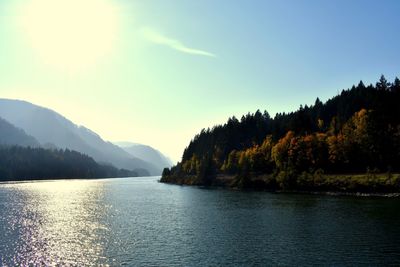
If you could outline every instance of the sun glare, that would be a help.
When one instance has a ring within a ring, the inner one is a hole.
[[[102,58],[106,56],[111,52],[115,42],[118,29],[118,11],[116,5],[109,0],[30,0],[28,3],[21,5],[20,23],[31,44],[45,63],[69,71],[79,71],[93,66]]]

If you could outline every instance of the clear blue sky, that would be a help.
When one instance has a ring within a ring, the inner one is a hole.
[[[322,0],[286,1],[204,0],[200,1],[178,0],[148,0],[144,1],[124,0],[2,0],[0,6],[0,97],[22,99],[54,109],[78,124],[86,125],[107,140],[140,142],[154,146],[175,160],[179,160],[183,150],[193,136],[202,129],[225,121],[231,115],[237,116],[260,109],[269,111],[272,116],[277,112],[296,110],[300,104],[312,104],[316,97],[325,100],[362,79],[367,83],[374,83],[382,73],[390,80],[400,75],[400,1],[327,1]]]

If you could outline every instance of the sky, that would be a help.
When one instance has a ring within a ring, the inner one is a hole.
[[[244,113],[266,110],[273,116],[278,112],[297,110],[300,104],[313,104],[317,96],[323,101],[362,80],[366,83],[375,83],[383,73],[390,81],[400,74],[400,1],[329,0],[276,0],[205,0],[199,1],[182,0],[0,0],[0,97],[25,100],[55,110],[79,125],[84,125],[109,141],[129,141],[152,145],[177,162],[181,158],[184,148],[201,129],[225,122],[231,116],[241,117]]]

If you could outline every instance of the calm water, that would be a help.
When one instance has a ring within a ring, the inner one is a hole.
[[[314,265],[342,266],[367,265],[400,265],[400,199],[390,199],[317,196],[244,192],[176,186],[157,183],[157,178],[130,178],[126,179],[58,181],[0,184],[0,266],[26,265],[30,264],[88,266],[93,265],[160,266],[217,266]]]

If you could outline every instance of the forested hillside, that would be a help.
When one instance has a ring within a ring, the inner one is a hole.
[[[102,165],[98,164],[90,157],[75,151],[67,150],[49,150],[41,148],[37,148],[14,146],[0,146],[0,181],[7,181],[11,180],[16,181],[20,180],[43,179],[74,178],[96,178],[119,177],[137,176],[136,172],[118,169],[112,166]]]
[[[398,177],[391,174],[400,170],[400,81],[397,77],[393,83],[388,82],[383,75],[375,85],[366,85],[362,82],[323,103],[317,98],[313,106],[301,106],[296,112],[276,114],[273,119],[266,111],[245,115],[239,120],[233,116],[226,124],[215,126],[211,129],[203,129],[190,143],[183,153],[182,161],[170,169],[165,169],[161,181],[188,184],[215,184],[221,181],[220,177],[234,177],[230,181],[230,185],[242,187],[268,187],[276,189],[327,189],[331,186],[337,189],[350,187],[353,182],[359,187],[379,187],[383,190],[395,191],[399,188]],[[361,182],[347,180],[340,178],[334,186],[325,181],[321,177],[338,177],[343,175],[366,174]],[[388,178],[383,179],[378,173],[387,173]],[[377,181],[379,175],[382,181]]]

